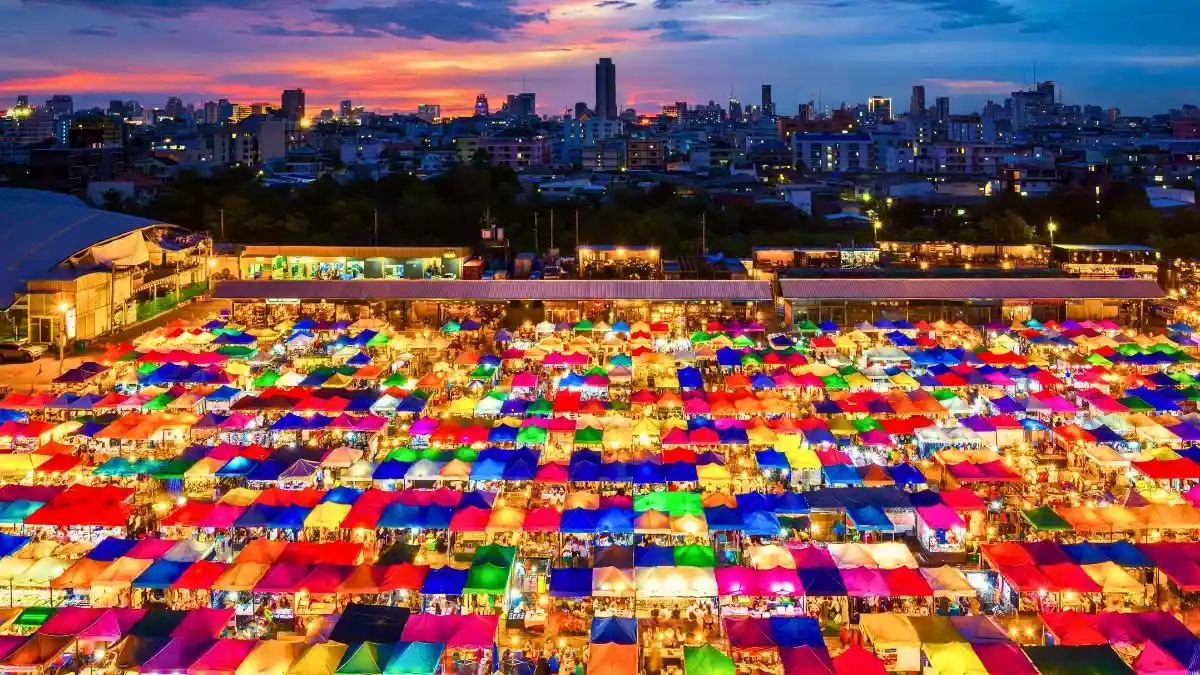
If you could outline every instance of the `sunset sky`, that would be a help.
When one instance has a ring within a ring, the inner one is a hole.
[[[826,107],[876,94],[894,97],[897,111],[907,110],[910,85],[925,83],[929,104],[938,95],[950,95],[954,113],[977,110],[987,98],[999,100],[1034,77],[1057,80],[1067,102],[1117,106],[1129,114],[1146,114],[1200,100],[1200,40],[1195,39],[1200,4],[1189,0],[865,0],[0,0],[0,109],[19,93],[41,101],[56,93],[74,94],[77,109],[121,98],[161,107],[170,94],[194,104],[224,96],[238,102],[278,101],[281,88],[306,88],[311,113],[347,97],[373,111],[411,110],[419,103],[439,103],[446,109],[471,107],[477,93],[486,92],[497,109],[507,92],[536,91],[539,114],[555,114],[579,100],[594,104],[593,65],[599,56],[611,56],[617,64],[618,96],[626,106],[654,112],[663,101],[726,101],[731,91],[746,103],[757,103],[761,83],[773,83],[778,111],[787,115],[819,90]]]

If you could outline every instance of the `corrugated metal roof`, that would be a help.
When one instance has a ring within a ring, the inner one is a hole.
[[[332,246],[280,245],[251,244],[243,247],[243,256],[248,257],[272,257],[276,256],[297,257],[396,258],[413,258],[442,257],[444,252],[451,252],[460,257],[464,257],[470,254],[471,249],[467,247],[451,246],[430,246],[426,247],[416,246]]]
[[[42,276],[68,258],[94,245],[125,234],[159,224],[155,221],[128,215],[93,209],[80,199],[64,194],[26,189],[0,188],[0,308],[12,305],[24,281]]]
[[[314,298],[367,300],[373,299],[510,301],[515,300],[566,300],[769,301],[773,299],[770,282],[731,280],[674,280],[668,281],[612,280],[504,280],[482,281],[447,280],[341,280],[319,281],[241,280],[224,282],[214,292],[214,297],[227,299]]]
[[[826,278],[822,279],[780,279],[781,296],[791,299],[840,300],[892,300],[915,299],[949,300],[974,299],[982,300],[1005,299],[1047,300],[1052,299],[1144,299],[1161,297],[1164,293],[1155,281],[1132,279],[1027,278],[915,279],[853,279]]]

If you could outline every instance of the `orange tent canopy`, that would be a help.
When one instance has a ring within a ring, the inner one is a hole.
[[[592,644],[587,669],[588,675],[625,675],[638,672],[638,649],[636,645],[601,644]]]

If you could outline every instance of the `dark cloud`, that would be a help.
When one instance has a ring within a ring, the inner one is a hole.
[[[279,23],[250,25],[249,32],[256,35],[275,36],[380,38],[395,37],[414,39],[431,38],[451,42],[503,41],[507,33],[519,30],[532,23],[549,21],[546,11],[522,11],[515,0],[400,0],[389,5],[320,9],[313,10],[320,24],[329,28],[290,28]]]
[[[73,29],[69,31],[71,35],[82,36],[107,37],[117,37],[118,33],[115,27],[102,25],[95,25],[93,26],[86,26]]]
[[[601,44],[613,44],[625,42],[628,40],[622,37],[610,36],[595,38],[594,42]]]
[[[171,19],[185,17],[209,9],[225,9],[258,11],[276,8],[283,4],[280,0],[23,0],[25,4],[34,5],[72,6],[113,14],[150,18],[166,18]],[[298,2],[294,4],[308,4],[305,2]]]
[[[724,39],[717,35],[695,28],[697,22],[677,19],[668,19],[633,27],[634,31],[658,31],[652,39],[668,42],[702,42]]]
[[[654,0],[653,7],[660,10],[667,10],[674,9],[687,4],[691,0]]]
[[[593,5],[597,8],[614,8],[620,10],[630,9],[636,7],[637,3],[624,0],[603,0]]]

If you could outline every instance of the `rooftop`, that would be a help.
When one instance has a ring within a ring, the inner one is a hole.
[[[786,298],[820,300],[991,300],[1002,299],[1041,300],[1090,299],[1148,299],[1161,297],[1164,293],[1155,281],[1134,279],[1022,278],[922,278],[897,279],[806,278],[806,279],[780,279],[781,295]]]
[[[468,300],[501,302],[516,301],[658,300],[665,301],[769,301],[773,299],[770,281],[720,280],[689,281],[671,280],[516,280],[488,281],[442,280],[342,280],[320,281],[240,280],[222,283],[214,292],[214,297],[227,299],[310,298],[357,300]]]

